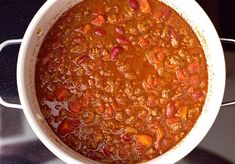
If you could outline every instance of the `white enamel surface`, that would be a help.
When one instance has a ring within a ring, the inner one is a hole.
[[[48,30],[51,26],[61,14],[61,13],[80,1],[76,0],[48,0],[42,7],[35,16],[29,26],[26,32],[20,49],[17,67],[17,81],[20,99],[24,112],[29,123],[38,137],[54,154],[67,163],[94,163],[94,162],[76,153],[63,144],[50,129],[43,118],[40,111],[36,98],[34,86],[34,71],[37,54],[43,39]],[[192,27],[198,36],[200,41],[203,45],[206,55],[209,72],[209,90],[205,105],[202,113],[194,128],[191,131],[178,145],[163,155],[148,162],[149,163],[175,163],[189,153],[192,149],[196,147],[210,129],[218,113],[223,97],[225,82],[225,65],[223,53],[219,38],[211,22],[207,16],[197,3],[193,0],[161,0],[172,7],[185,18]],[[40,29],[40,37],[38,33],[39,28]]]

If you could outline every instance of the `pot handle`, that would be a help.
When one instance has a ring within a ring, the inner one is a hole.
[[[3,48],[10,45],[21,44],[22,40],[23,39],[12,39],[10,40],[4,41],[4,42],[0,44],[0,52],[1,52]],[[9,108],[13,108],[22,109],[22,106],[20,104],[16,104],[10,103],[4,101],[0,95],[0,103],[1,105]],[[220,38],[221,42],[232,44],[235,44],[235,39],[224,38]],[[232,102],[223,102],[221,106],[221,107],[225,107],[233,105],[235,105],[235,101],[230,101]]]
[[[23,39],[10,39],[12,40],[7,40],[0,44],[0,51],[1,53],[2,49],[6,47],[7,46],[12,45],[21,44],[22,40]],[[3,100],[1,96],[0,97],[0,103],[1,105],[9,108],[13,108],[22,109],[22,106],[19,104],[17,104],[9,103]]]
[[[235,39],[225,38],[220,38],[220,39],[222,43],[226,43],[235,45]],[[230,101],[232,102],[223,102],[221,105],[221,107],[225,107],[235,105],[235,101]]]

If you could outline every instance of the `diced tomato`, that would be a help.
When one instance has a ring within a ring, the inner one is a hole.
[[[190,78],[190,83],[194,85],[199,85],[199,84],[201,81],[200,76],[197,74],[193,74],[195,75],[191,75]]]
[[[167,124],[170,125],[174,124],[180,121],[181,120],[177,117],[169,117],[171,118],[167,118],[166,121]]]
[[[82,107],[80,103],[76,101],[70,101],[68,104],[69,110],[73,111],[74,112],[79,113],[82,109]]]
[[[179,81],[183,81],[187,79],[188,77],[188,73],[183,69],[179,69],[177,70],[176,71],[176,76]]]
[[[136,141],[138,144],[141,144],[147,147],[150,147],[152,145],[153,141],[152,137],[148,135],[144,134],[140,134],[142,135],[135,135]]]
[[[199,73],[200,71],[200,67],[199,63],[195,62],[192,63],[188,65],[188,70],[190,74]]]
[[[105,21],[104,17],[101,15],[99,15],[90,23],[97,26],[102,26],[102,25]]]
[[[150,44],[150,43],[147,39],[141,38],[140,37],[138,44],[143,48],[145,48],[149,46]]]
[[[162,126],[158,126],[156,133],[157,133],[157,139],[160,140],[165,136],[165,132],[163,127]]]
[[[84,26],[83,31],[86,35],[91,29],[91,25],[88,24]]]
[[[72,125],[71,124],[71,120],[66,119],[62,121],[59,125],[57,129],[58,133],[63,136],[74,131],[74,129]]]
[[[148,1],[149,0],[138,0],[138,1],[140,8],[141,12],[147,14],[147,13],[151,13],[151,7]]]
[[[126,127],[125,130],[126,133],[133,133],[137,134],[138,132],[136,128],[130,127]]]
[[[167,104],[166,111],[166,117],[169,118],[174,116],[175,112],[175,102],[171,101]]]
[[[55,92],[56,100],[58,101],[62,101],[67,97],[68,97],[70,93],[69,90],[63,87],[58,87],[60,88],[57,88]]]

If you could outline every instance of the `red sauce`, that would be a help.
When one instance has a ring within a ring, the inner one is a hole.
[[[134,163],[147,161],[164,153],[181,141],[193,127],[201,112],[206,98],[208,77],[206,59],[202,48],[196,36],[188,24],[172,9],[156,0],[85,0],[69,10],[55,23],[46,36],[40,50],[36,66],[36,91],[41,111],[50,126],[57,136],[72,149],[89,158],[103,162],[126,163]]]

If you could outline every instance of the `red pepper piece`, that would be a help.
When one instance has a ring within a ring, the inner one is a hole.
[[[56,100],[58,101],[62,101],[67,97],[68,97],[70,93],[69,90],[63,87],[58,87],[60,88],[57,88],[55,92]]]
[[[91,58],[86,54],[82,56],[75,59],[75,63],[78,65],[80,65],[80,64],[85,62],[89,60]]]
[[[63,136],[74,131],[74,129],[71,124],[72,122],[70,120],[66,119],[62,121],[59,125],[57,129],[58,133]]]
[[[99,15],[90,23],[97,26],[102,26],[102,25],[105,21],[104,17],[101,15]]]
[[[80,105],[77,101],[70,101],[68,104],[69,110],[71,110],[73,112],[79,113],[82,109],[81,103]]]

